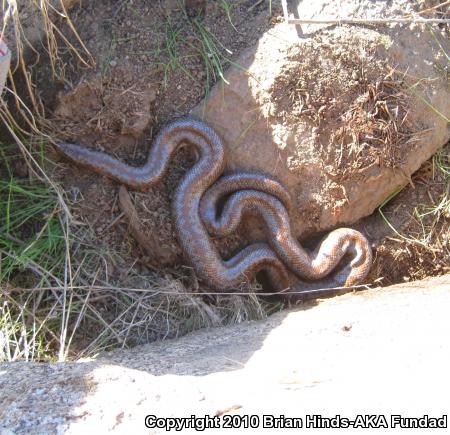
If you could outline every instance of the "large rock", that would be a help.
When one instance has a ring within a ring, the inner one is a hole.
[[[164,429],[148,431],[144,425],[144,417],[151,414],[161,417],[184,417],[222,414],[257,415],[262,422],[262,414],[304,418],[308,414],[354,418],[356,414],[385,414],[390,424],[390,414],[400,414],[406,417],[439,417],[448,413],[448,395],[450,380],[448,375],[450,320],[448,313],[450,298],[450,280],[448,276],[431,280],[343,296],[314,305],[306,305],[298,309],[279,313],[266,320],[196,332],[177,340],[171,340],[106,354],[95,360],[55,364],[17,363],[0,365],[0,433],[130,433],[167,433]],[[243,433],[242,429],[222,429],[226,433]],[[218,428],[205,433],[223,433]],[[294,433],[292,429],[287,429],[285,433]],[[181,433],[197,433],[188,430]]]
[[[228,169],[249,169],[270,173],[287,185],[295,201],[294,225],[297,235],[352,223],[372,213],[387,197],[410,181],[410,175],[441,146],[449,139],[450,91],[447,79],[448,61],[445,53],[450,53],[450,40],[440,28],[408,25],[374,26],[310,26],[302,29],[282,23],[265,34],[255,48],[244,53],[226,73],[227,85],[217,84],[206,100],[194,110],[195,114],[204,118],[220,133],[228,147]],[[365,9],[357,0],[346,2],[346,15],[350,17],[365,14],[384,17],[403,13],[405,1],[368,2]],[[316,2],[310,1],[301,2],[302,18],[319,18],[336,15],[335,2]]]

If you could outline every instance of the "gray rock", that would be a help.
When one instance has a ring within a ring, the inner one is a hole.
[[[448,308],[450,301],[450,276],[342,296],[314,304],[310,303],[276,314],[265,320],[194,332],[182,338],[104,354],[93,360],[54,364],[20,363],[0,364],[0,433],[135,433],[165,433],[165,429],[148,431],[144,425],[145,416],[151,414],[161,417],[184,417],[222,414],[257,415],[262,420],[262,414],[304,418],[308,414],[337,415],[352,418],[357,414],[399,414],[410,417],[441,416],[448,413],[447,395],[450,385],[448,366],[450,323]],[[218,429],[210,432],[223,433]],[[182,433],[196,433],[188,430]]]

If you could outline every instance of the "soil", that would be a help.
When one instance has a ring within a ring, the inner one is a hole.
[[[389,70],[386,50],[381,43],[369,43],[370,39],[362,40],[360,32],[350,30],[346,34],[323,33],[302,45],[302,50],[291,50],[288,60],[287,68],[278,76],[271,90],[270,98],[274,106],[274,115],[281,118],[281,122],[295,131],[298,125],[307,122],[313,132],[314,145],[320,160],[335,180],[342,181],[352,177],[355,173],[362,174],[375,165],[394,168],[400,165],[402,158],[411,146],[409,142],[413,131],[407,116],[407,96],[401,92],[401,79],[397,80]],[[291,159],[291,165],[296,166],[296,159]],[[336,203],[337,198],[330,198]]]
[[[134,165],[143,164],[153,135],[164,123],[188,112],[201,101],[214,82],[220,79],[220,71],[212,65],[219,60],[225,68],[245,49],[256,44],[261,34],[282,18],[278,1],[272,5],[273,16],[269,18],[267,2],[244,1],[199,3],[186,12],[177,1],[148,2],[143,0],[124,2],[101,0],[72,7],[70,14],[80,36],[95,60],[96,68],[86,68],[70,53],[63,56],[65,67],[64,80],[56,83],[51,79],[51,66],[43,64],[35,70],[35,81],[48,115],[59,138],[76,142],[104,151]],[[395,95],[384,65],[380,63],[373,70],[380,80],[364,75],[357,52],[361,47],[351,47],[339,53],[334,52],[333,41],[316,41],[308,48],[313,53],[317,43],[329,47],[317,61],[317,67],[307,72],[301,58],[292,58],[292,69],[279,78],[273,90],[274,106],[285,114],[286,122],[308,119],[317,134],[317,144],[344,144],[348,154],[340,154],[336,145],[323,150],[323,155],[336,177],[346,177],[346,171],[360,171],[383,159],[385,164],[394,166],[401,157],[402,148],[393,146],[391,155],[379,154],[376,140],[360,141],[359,131],[373,131],[375,137],[397,143],[399,137],[410,134],[407,123],[398,131],[386,128],[379,132],[381,123],[389,123],[389,106]],[[183,263],[170,216],[170,200],[175,187],[188,167],[192,164],[192,157],[182,150],[175,158],[163,183],[145,193],[129,192],[143,236],[157,237],[159,245],[168,255],[162,263],[135,241],[137,227],[129,228],[129,214],[119,199],[119,186],[110,180],[78,169],[62,161],[54,170],[53,176],[61,181],[74,205],[74,218],[90,227],[98,244],[120,254],[126,270],[137,263],[152,270],[179,270]],[[388,240],[378,236],[387,226],[380,216],[375,216],[359,224],[370,237],[377,254],[371,280],[382,278],[389,283],[448,271],[448,255],[439,256],[416,243]],[[385,208],[387,216],[394,209],[394,224],[410,221],[415,205],[427,203],[432,175],[422,169],[426,182],[407,189]],[[240,234],[246,233],[245,224],[237,236],[218,243],[219,250],[225,255],[241,246]],[[346,124],[330,126],[336,112],[345,112],[345,120],[351,120],[352,132],[346,129]],[[339,95],[324,94],[324,86],[331,80]],[[436,183],[433,202],[443,193],[443,184]],[[310,94],[294,91],[293,79],[297,88],[308,89]],[[207,43],[215,45],[218,54],[208,51]],[[371,89],[366,84],[376,82],[378,87]],[[50,158],[58,160],[58,156],[49,150]],[[226,4],[232,5],[227,15]],[[443,246],[448,250],[448,237]],[[320,109],[325,105],[329,108],[325,112]],[[388,230],[385,236],[395,234]],[[422,264],[415,260],[422,257]]]
[[[52,114],[52,122],[60,137],[105,151],[135,165],[143,164],[155,128],[176,117],[188,113],[205,95],[218,76],[204,60],[204,47],[198,37],[199,31],[176,1],[167,1],[151,7],[146,1],[135,1],[119,5],[109,1],[100,1],[72,9],[72,18],[82,39],[98,64],[95,71],[80,71],[79,65],[68,63],[65,80],[73,90],[55,93],[54,88],[46,79],[48,72],[42,67],[38,72],[38,82],[47,108]],[[104,244],[120,246],[127,236],[127,220],[122,218],[117,197],[118,186],[109,180],[66,166],[54,174],[77,199],[76,217],[89,224]],[[231,24],[220,2],[209,2],[198,19],[217,45],[225,67],[229,63],[228,57],[236,57],[244,48],[255,44],[260,34],[271,25],[265,4],[254,7],[253,2],[236,2],[233,8],[233,20]],[[143,229],[147,235],[158,234],[158,241],[163,250],[172,254],[162,262],[164,266],[179,266],[182,259],[170,216],[170,195],[193,160],[188,153],[181,151],[175,158],[162,184],[144,193],[130,192]],[[132,243],[131,257],[140,258],[150,268],[161,266],[160,254],[156,262],[149,252]],[[219,250],[228,253],[239,246],[238,236],[218,243]],[[189,16],[199,11],[191,7]]]
[[[448,197],[450,186],[447,172],[446,179],[443,173],[436,169],[436,159],[425,162],[422,166],[413,176],[410,184],[404,189],[386,206],[382,208],[382,212],[392,228],[389,227],[379,213],[373,215],[362,221],[358,227],[366,232],[374,244],[374,262],[369,279],[387,285],[421,279],[431,276],[444,275],[450,273],[450,234],[449,230],[450,216]],[[450,143],[443,148],[441,155],[446,157],[447,166],[450,162]],[[439,211],[435,210],[443,198],[447,198],[447,205]]]

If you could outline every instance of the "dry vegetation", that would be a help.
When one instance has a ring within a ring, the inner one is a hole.
[[[232,294],[220,296],[197,293],[198,284],[190,269],[162,272],[149,269],[145,264],[127,264],[122,257],[123,252],[117,252],[99,241],[97,230],[74,218],[70,210],[79,199],[76,192],[66,192],[46,174],[54,171],[55,162],[48,160],[54,135],[62,136],[47,119],[43,104],[35,92],[30,71],[25,59],[25,52],[39,54],[29,43],[21,22],[25,10],[11,0],[4,7],[4,28],[16,34],[17,63],[14,69],[14,77],[10,77],[8,105],[2,104],[2,120],[9,134],[7,141],[14,145],[2,145],[1,167],[2,181],[0,192],[1,231],[0,360],[60,360],[93,355],[104,349],[129,346],[154,340],[173,337],[201,327],[265,317],[270,312],[281,308],[280,304],[269,304],[258,299],[253,292],[238,296]],[[40,55],[48,60],[53,79],[60,82],[66,80],[66,58],[75,59],[82,68],[93,67],[94,61],[79,37],[65,10],[63,21],[56,11],[63,3],[46,1],[29,3],[40,16],[39,24],[45,29],[47,47]],[[206,87],[221,76],[224,58],[211,33],[199,23],[195,24],[198,38],[195,42],[205,62]],[[171,72],[184,66],[176,48],[176,31],[168,20],[165,30],[164,75],[169,81]],[[62,24],[73,32],[69,37],[64,36],[60,29]],[[231,9],[225,7],[224,14],[229,20]],[[134,249],[125,244],[124,249]]]
[[[385,223],[392,231],[392,235],[388,236],[376,249],[376,258],[372,273],[373,279],[381,278],[384,285],[424,278],[428,276],[442,275],[450,273],[450,144],[446,144],[431,160],[424,163],[420,169],[413,176],[410,185],[402,191],[395,194],[379,207],[379,214]]]
[[[277,114],[287,121],[294,129],[296,124],[307,122],[313,131],[314,145],[319,151],[321,160],[329,173],[338,179],[348,178],[355,174],[362,174],[375,165],[392,168],[399,166],[404,155],[414,145],[413,129],[407,115],[410,96],[407,91],[403,76],[391,67],[386,59],[386,49],[382,41],[362,42],[359,36],[342,38],[326,34],[319,34],[302,46],[301,52],[295,51],[289,56],[290,65],[275,81],[271,94]]]
[[[117,347],[125,347],[158,339],[173,337],[201,327],[263,317],[282,307],[282,303],[263,301],[251,293],[219,296],[207,293],[197,294],[199,285],[190,269],[172,269],[162,273],[140,260],[133,264],[126,262],[123,254],[137,248],[130,241],[123,244],[120,250],[116,250],[100,239],[98,229],[71,213],[79,198],[79,192],[65,191],[47,174],[54,171],[56,163],[49,160],[54,129],[47,119],[44,106],[35,90],[25,52],[39,52],[27,41],[21,21],[24,11],[11,0],[4,3],[4,31],[15,32],[17,60],[8,87],[8,107],[2,102],[1,113],[5,134],[0,151],[0,360],[58,360],[94,355],[102,350]],[[449,146],[425,165],[415,178],[416,185],[423,185],[426,192],[431,185],[431,197],[417,198],[408,211],[411,216],[410,223],[394,230],[394,235],[377,249],[378,259],[374,277],[387,276],[386,283],[418,277],[428,274],[448,272],[450,258],[448,234],[449,210]],[[94,61],[64,9],[66,2],[30,1],[38,14],[46,36],[46,45],[39,55],[47,59],[53,80],[65,81],[66,58],[83,68],[93,67]],[[203,56],[205,68],[201,79],[207,90],[213,81],[222,77],[226,52],[210,30],[202,28],[198,20],[196,34],[200,37],[192,42]],[[181,58],[177,49],[177,31],[169,21],[165,28],[166,35],[163,53],[163,75],[168,82],[175,71],[184,68],[189,59]],[[379,110],[386,140],[393,140],[389,122],[389,99],[393,77],[385,76],[378,88],[368,95],[371,110]],[[361,105],[350,109],[348,115],[355,123],[355,131],[342,131],[342,136],[334,140],[351,140],[356,136],[360,118],[358,108],[366,107],[367,101],[361,101]],[[401,195],[379,208],[388,225],[394,225],[389,218],[403,202]],[[231,28],[235,27],[234,2],[220,1],[225,24]],[[310,113],[305,95],[300,94],[296,104],[301,104],[300,115],[311,116],[312,121],[320,124],[320,107]],[[70,36],[65,36],[60,29],[63,24],[72,31]],[[272,2],[259,2],[259,7],[272,9]],[[419,273],[422,267],[420,261],[427,262],[426,273]],[[63,18],[55,11],[62,7]],[[386,268],[397,268],[396,274]],[[114,220],[107,225],[117,225]],[[399,259],[407,266],[400,266]]]

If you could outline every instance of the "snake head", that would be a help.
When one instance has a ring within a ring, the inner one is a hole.
[[[88,168],[93,169],[93,164],[100,161],[108,159],[108,156],[104,153],[80,146],[81,145],[65,142],[58,142],[54,144],[54,145],[57,152],[71,161],[75,163]]]
[[[64,142],[58,142],[53,144],[58,153],[67,158],[76,160],[78,154],[77,149],[81,147],[75,144]]]

